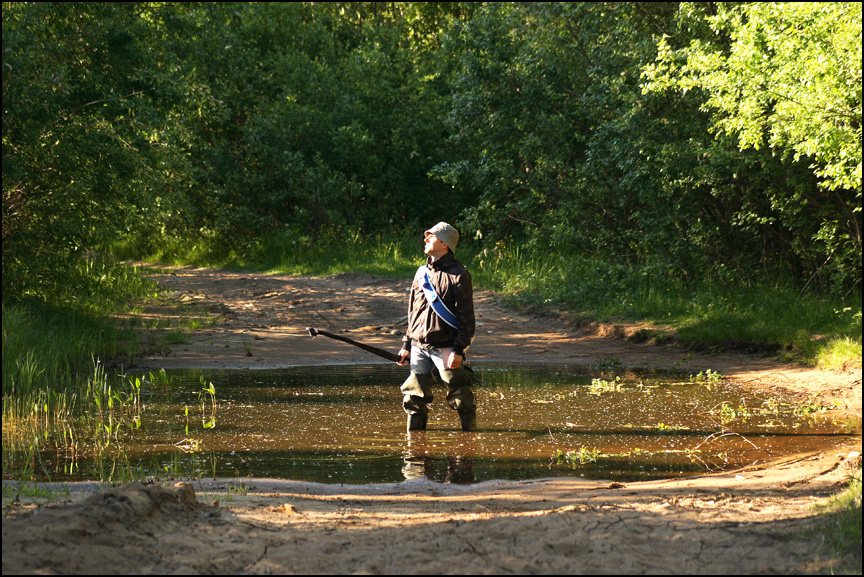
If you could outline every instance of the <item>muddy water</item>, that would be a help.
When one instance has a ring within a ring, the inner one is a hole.
[[[837,422],[832,411],[816,411],[780,397],[769,397],[721,382],[696,381],[685,376],[637,374],[593,375],[575,368],[528,365],[476,365],[484,386],[477,388],[479,431],[462,434],[456,413],[446,407],[444,388],[436,388],[427,431],[407,434],[398,386],[407,375],[407,369],[388,365],[302,367],[282,370],[172,371],[173,385],[145,395],[140,428],[123,432],[112,459],[79,456],[50,473],[55,479],[92,478],[111,466],[163,475],[235,477],[252,476],[351,484],[393,482],[422,477],[444,482],[469,483],[495,479],[513,480],[565,476],[624,481],[677,477],[740,467],[780,456],[829,448],[860,432],[860,422]],[[202,380],[215,386],[215,400],[202,391]]]

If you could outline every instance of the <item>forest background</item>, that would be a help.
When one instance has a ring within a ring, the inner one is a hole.
[[[3,164],[2,247],[4,416],[8,399],[41,388],[66,387],[100,355],[130,355],[127,337],[111,316],[134,300],[155,298],[153,286],[119,261],[135,259],[298,273],[356,270],[409,276],[420,255],[419,233],[443,219],[462,231],[458,257],[473,271],[477,283],[525,304],[558,307],[581,319],[644,319],[697,346],[779,352],[808,363],[838,368],[861,365],[861,15],[859,3],[496,2],[90,3],[2,3]]]

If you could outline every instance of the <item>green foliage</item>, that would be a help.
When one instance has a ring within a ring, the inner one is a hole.
[[[724,276],[718,279],[709,278],[686,284],[669,268],[611,263],[546,249],[527,249],[511,240],[478,251],[475,243],[467,241],[459,257],[470,267],[476,285],[502,292],[518,306],[562,308],[573,312],[575,316],[604,321],[640,319],[670,329],[684,342],[706,349],[728,349],[765,354],[781,353],[791,359],[828,367],[851,369],[861,365],[861,297],[855,293],[839,301],[799,292],[789,278],[758,279],[745,286],[735,272],[719,267]]]
[[[289,226],[314,231],[344,226],[372,232],[456,216],[463,205],[453,206],[459,192],[426,174],[443,158],[446,133],[442,122],[447,93],[436,69],[435,47],[441,26],[463,14],[461,5],[334,3],[111,4],[5,3],[3,14],[3,298],[50,291],[43,284],[86,250],[121,245],[127,254],[155,253],[172,244],[207,244],[220,254]]]
[[[419,230],[395,231],[388,234],[366,235],[356,229],[324,228],[313,230],[287,227],[267,237],[253,239],[229,249],[217,242],[206,239],[188,239],[162,244],[157,252],[146,255],[150,259],[170,263],[203,266],[253,269],[274,274],[308,274],[329,275],[347,272],[361,272],[393,277],[409,277],[423,261],[422,235]]]
[[[368,267],[396,274],[415,258],[411,249],[371,245],[369,240],[394,231],[417,231],[442,219],[458,224],[480,280],[501,290],[593,314],[676,318],[682,329],[725,324],[745,331],[761,290],[778,290],[785,298],[848,299],[861,293],[860,78],[860,10],[847,3],[773,4],[617,3],[14,3],[3,4],[3,303],[65,301],[89,292],[73,272],[82,255],[108,248],[127,258],[147,255],[206,264],[255,265],[282,271]],[[692,308],[670,294],[695,294]],[[508,269],[503,259],[519,259],[521,266]]]
[[[600,455],[600,451],[596,447],[592,449],[583,446],[577,451],[575,450],[565,451],[558,449],[556,453],[556,462],[559,464],[568,464],[573,466],[596,462]]]
[[[356,230],[336,230],[330,229],[311,234],[286,234],[278,236],[259,246],[263,260],[267,269],[275,273],[304,274],[332,274],[360,271],[378,275],[403,278],[412,276],[417,267],[424,262],[422,247],[422,235],[417,231],[407,231],[371,236],[364,235]]]
[[[393,6],[383,8],[362,3],[240,4],[193,7],[201,38],[186,50],[195,83],[207,88],[198,107],[184,121],[193,167],[189,189],[175,206],[178,218],[171,218],[166,232],[174,236],[212,237],[228,247],[229,243],[252,240],[287,226],[301,226],[311,231],[344,226],[376,231],[428,219],[430,214],[445,207],[450,190],[425,174],[438,160],[443,129],[439,120],[443,95],[426,80],[431,65],[424,49],[410,50],[413,28],[424,24],[422,13],[411,20]],[[225,46],[214,55],[211,46]],[[427,202],[413,201],[422,195]]]
[[[739,217],[755,223],[776,220],[797,237],[790,248],[802,260],[815,259],[809,267],[815,277],[824,266],[834,285],[860,285],[862,249],[861,232],[861,106],[861,4],[845,2],[765,3],[718,3],[716,14],[703,14],[695,4],[684,5],[679,16],[683,23],[705,22],[712,32],[700,37],[661,38],[656,62],[645,67],[646,90],[653,94],[676,87],[712,114],[712,130],[736,137],[739,149],[758,149],[766,145],[780,156],[805,161],[817,180],[810,186],[767,187],[756,192],[770,200],[771,211],[763,216],[745,206]]]
[[[717,14],[703,16],[716,35],[712,40],[694,39],[688,47],[674,51],[666,39],[661,40],[657,65],[646,66],[646,78],[654,81],[653,88],[674,85],[684,90],[700,89],[706,93],[705,108],[718,111],[714,128],[737,136],[740,148],[759,148],[764,145],[814,159],[813,168],[826,188],[858,190],[860,200],[861,178],[861,12],[859,3],[841,2],[757,3],[719,4]],[[686,59],[679,67],[676,61]]]
[[[860,63],[860,13],[844,4],[720,6],[718,15],[705,14],[701,5],[603,3],[336,3],[106,4],[5,3],[4,8],[4,295],[35,291],[79,252],[123,240],[126,251],[153,254],[175,244],[207,245],[220,255],[289,227],[314,231],[346,228],[371,232],[460,219],[467,233],[495,242],[509,236],[601,259],[667,269],[687,281],[716,273],[715,264],[735,269],[741,278],[790,270],[798,285],[843,290],[860,286],[860,205],[860,97]],[[679,82],[703,89],[670,94],[677,63],[687,57]],[[757,144],[765,131],[777,155],[737,146]],[[801,101],[775,98],[805,83]],[[714,140],[708,131],[713,125],[732,135]],[[763,132],[759,113],[773,105]],[[643,78],[654,89],[643,94]]]
[[[819,505],[817,509],[823,517],[819,530],[833,550],[833,554],[839,559],[839,563],[832,567],[832,572],[852,574],[860,573],[861,569],[862,517],[862,471],[859,454],[857,466],[852,470],[848,485],[842,492],[832,497],[826,502]]]
[[[705,383],[711,385],[719,384],[722,380],[723,376],[715,371],[710,370],[712,369],[707,369],[705,372],[701,371],[696,375],[691,377],[691,379],[698,383]]]
[[[47,293],[57,277],[84,252],[112,238],[127,223],[131,207],[152,201],[162,182],[157,166],[165,160],[153,122],[162,112],[148,74],[153,74],[157,65],[147,45],[155,41],[142,16],[140,5],[113,3],[3,3],[3,298]]]
[[[126,363],[138,353],[141,327],[134,323],[121,320],[114,316],[126,311],[130,303],[156,294],[155,283],[142,278],[137,270],[98,259],[79,262],[73,270],[67,272],[62,286],[55,287],[50,302],[39,299],[13,304],[3,303],[2,337],[3,343],[3,394],[25,395],[37,390],[61,390],[75,387],[82,375],[88,374],[92,369],[94,357]]]
[[[479,201],[465,210],[462,223],[470,232],[495,242],[513,235],[516,239],[604,260],[668,269],[684,281],[724,276],[723,266],[749,284],[762,276],[793,276],[797,286],[838,291],[860,290],[860,192],[822,189],[809,159],[784,150],[740,150],[735,138],[725,134],[711,136],[712,120],[697,92],[643,91],[643,72],[657,57],[657,38],[668,37],[681,44],[715,36],[700,8],[684,4],[598,3],[496,3],[457,25],[447,47],[459,56],[452,101],[451,131],[463,152],[460,161],[439,165],[435,173],[445,181],[479,195]]]
[[[847,336],[833,336],[829,338],[820,338],[823,342],[813,345],[811,340],[811,351],[817,367],[829,370],[852,370],[861,368],[862,354],[862,344],[861,339],[857,339]]]

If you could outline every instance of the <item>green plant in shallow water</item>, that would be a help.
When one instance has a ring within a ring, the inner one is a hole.
[[[199,393],[199,398],[201,401],[202,425],[207,429],[215,427],[216,403],[216,395],[215,388],[212,382],[205,382],[203,375],[199,378],[203,388]],[[203,399],[209,396],[211,403],[211,409],[209,417],[205,413],[205,402]]]
[[[591,364],[591,371],[608,372],[623,368],[623,363],[617,357],[605,357],[600,359],[599,359]]]
[[[823,413],[832,410],[831,408],[815,401],[814,403],[805,403],[797,406],[793,409],[793,413],[798,416],[805,416],[817,413]]]
[[[786,415],[801,418],[812,418],[833,410],[833,408],[817,402],[793,404],[779,401],[773,398],[764,402],[759,406],[750,407],[743,401],[736,406],[725,401],[709,410],[707,414],[719,416],[723,425],[738,419],[745,421],[750,418],[759,416],[764,417],[768,416],[775,417]]]
[[[578,451],[574,450],[568,451],[564,451],[560,449],[557,452],[557,464],[567,464],[571,465],[591,463],[595,463],[600,455],[600,451],[596,447],[592,449],[588,449],[587,447],[581,447]]]
[[[614,381],[610,381],[597,378],[592,379],[591,385],[590,385],[588,390],[589,394],[598,395],[603,393],[620,391],[622,387],[623,383],[621,378],[616,376]]]
[[[748,416],[752,415],[752,411],[746,406],[740,406],[736,408],[725,402],[723,402],[718,410],[719,414],[721,418],[721,422],[725,424],[741,417],[745,422]],[[714,413],[713,409],[710,413]]]
[[[691,374],[691,380],[698,383],[706,383],[712,385],[718,384],[722,381],[723,377],[719,372],[713,371],[710,368],[705,371],[700,371],[697,375],[693,376]]]
[[[689,427],[682,426],[678,425],[671,425],[661,422],[656,426],[656,430],[662,432],[669,432],[689,430]]]

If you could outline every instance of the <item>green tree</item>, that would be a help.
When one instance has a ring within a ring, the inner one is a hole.
[[[177,233],[207,235],[222,243],[234,245],[286,227],[303,230],[336,227],[350,227],[373,232],[427,220],[444,208],[455,216],[464,205],[451,206],[452,188],[427,176],[430,169],[441,161],[447,134],[442,120],[446,94],[435,70],[437,29],[452,18],[460,17],[458,8],[440,4],[334,2],[326,3],[213,4],[195,8],[200,23],[185,55],[194,70],[191,80],[202,87],[204,112],[185,119],[195,177],[178,209],[182,217],[173,219]],[[214,56],[212,46],[226,47]]]
[[[465,206],[451,188],[427,175],[447,154],[444,118],[448,84],[437,71],[438,34],[451,19],[463,17],[461,3],[332,3],[5,3],[3,14],[3,267],[5,295],[49,286],[66,259],[126,237],[141,254],[170,245],[204,244],[221,253],[285,228],[349,227],[374,232],[437,218],[453,218]]]
[[[806,160],[818,179],[818,189],[802,193],[800,189],[773,190],[769,201],[791,228],[807,228],[808,220],[818,219],[819,225],[811,239],[818,247],[820,266],[833,260],[835,279],[846,284],[857,282],[860,290],[862,245],[861,224],[861,120],[862,100],[861,7],[859,3],[817,2],[811,3],[719,3],[716,13],[705,13],[697,4],[683,4],[680,13],[682,21],[705,22],[713,34],[679,45],[677,39],[662,38],[656,62],[645,67],[646,91],[663,91],[671,88],[699,93],[704,109],[713,113],[713,130],[736,137],[740,149],[768,147],[780,154]],[[814,257],[817,250],[809,250],[807,257]]]
[[[441,166],[435,171],[445,181],[480,192],[479,203],[467,211],[466,225],[495,240],[513,234],[570,249],[582,254],[641,262],[651,259],[673,261],[690,253],[687,212],[699,211],[705,202],[691,197],[702,193],[695,186],[683,197],[673,197],[672,181],[684,163],[664,144],[681,142],[682,135],[704,131],[704,121],[679,100],[643,97],[639,89],[639,69],[656,54],[654,35],[671,24],[675,4],[602,2],[598,3],[489,3],[451,35],[451,50],[458,54],[461,66],[454,84],[452,133],[464,152],[459,162]],[[681,204],[685,210],[666,210]]]
[[[143,5],[132,3],[3,3],[2,67],[3,113],[3,295],[43,295],[64,282],[65,263],[98,245],[109,243],[128,222],[134,207],[146,199],[164,183],[157,165],[168,164],[157,127],[162,118],[153,76],[155,67],[152,46],[156,42]]]
[[[478,202],[465,212],[464,225],[495,241],[513,235],[538,243],[653,270],[664,277],[704,278],[707,273],[721,279],[750,282],[768,276],[806,285],[834,288],[843,292],[860,284],[860,190],[819,185],[826,177],[810,168],[814,158],[769,147],[739,147],[737,134],[716,129],[717,118],[705,104],[704,91],[642,90],[665,36],[667,45],[688,46],[693,42],[722,47],[731,42],[711,28],[713,4],[595,2],[591,3],[484,3],[466,20],[456,22],[444,45],[459,65],[454,74],[450,129],[459,152],[454,161],[440,164],[434,172],[442,180],[478,196]]]
[[[3,3],[3,294],[51,291],[69,259],[127,237],[141,253],[171,244],[205,244],[221,254],[284,230],[345,228],[373,232],[439,220],[462,220],[466,233],[494,241],[512,237],[666,276],[750,279],[787,270],[800,285],[860,289],[861,254],[860,117],[860,13],[847,4],[583,3],[424,3],[400,2],[224,3]]]

